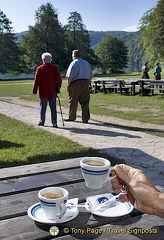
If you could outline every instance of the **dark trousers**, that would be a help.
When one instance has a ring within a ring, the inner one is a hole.
[[[51,111],[51,118],[52,124],[56,124],[57,122],[57,118],[56,103],[56,98],[40,98],[40,119],[39,123],[43,123],[44,125],[45,121],[46,113],[47,106],[47,102],[49,102],[49,104]]]
[[[76,80],[72,82],[68,88],[69,98],[69,119],[71,120],[75,120],[76,118],[76,114],[78,103],[79,102],[81,106],[82,112],[82,121],[87,123],[90,117],[89,104],[90,99],[89,84],[89,80],[84,79],[86,80],[79,79],[81,80]]]

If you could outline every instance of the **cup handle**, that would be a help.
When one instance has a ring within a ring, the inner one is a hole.
[[[61,203],[60,206],[60,211],[61,209],[60,213],[57,214],[58,218],[59,217],[65,213],[66,211],[66,205],[63,203]]]
[[[110,172],[109,176],[107,176],[105,183],[109,181],[110,181],[116,177],[116,175],[112,176],[110,176],[112,170],[113,172],[114,168],[115,167],[110,167]]]

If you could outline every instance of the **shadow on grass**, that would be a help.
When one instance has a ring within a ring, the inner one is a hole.
[[[102,157],[107,159],[110,160],[112,165],[118,164],[122,162],[121,160],[113,157],[106,154],[100,153],[97,151],[91,148],[87,148],[89,149],[78,152],[73,152],[67,153],[65,152],[49,154],[40,155],[36,155],[29,157],[27,157],[27,159],[23,161],[19,160],[7,161],[0,161],[0,168],[12,167],[24,165],[31,164],[41,163],[53,161],[63,160],[75,158],[90,156]],[[71,165],[71,162],[70,163]]]
[[[5,141],[0,140],[0,149],[6,149],[14,147],[18,148],[23,147],[26,145],[22,144],[13,143],[9,141],[3,140]]]

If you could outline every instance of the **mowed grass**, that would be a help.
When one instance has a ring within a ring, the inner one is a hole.
[[[121,162],[113,158],[99,153],[95,150],[91,148],[84,147],[64,137],[58,136],[54,134],[43,131],[45,130],[36,129],[21,122],[5,116],[0,113],[0,130],[1,134],[0,141],[0,168],[7,167],[29,164],[36,163],[61,160],[71,158],[81,157],[86,156],[103,156],[111,160],[112,164],[117,164],[115,163]]]

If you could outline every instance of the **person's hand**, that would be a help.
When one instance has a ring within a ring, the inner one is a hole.
[[[131,167],[124,164],[119,164],[121,165],[116,165],[115,168],[116,178],[115,178],[111,181],[114,192],[118,194],[121,190],[122,185],[125,183],[126,185],[126,189],[127,193],[125,194],[121,194],[119,197],[122,202],[129,202],[137,209],[142,212],[149,214],[154,214],[159,216],[164,217],[164,211],[163,207],[164,203],[164,194],[158,191],[153,184],[145,175],[142,171]]]

